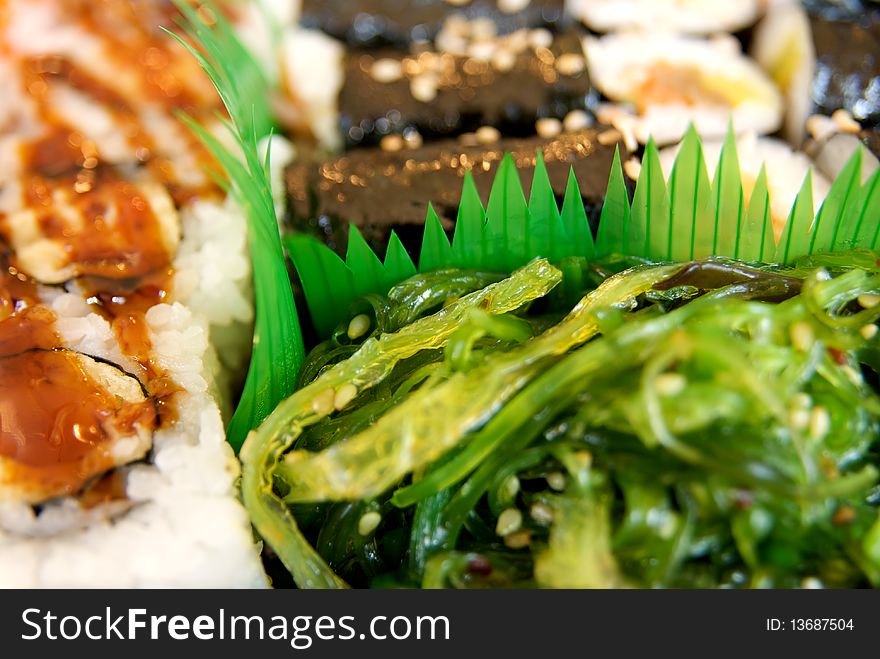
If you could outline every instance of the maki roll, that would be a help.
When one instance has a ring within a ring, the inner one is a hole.
[[[340,126],[348,146],[375,145],[387,134],[419,135],[424,140],[475,131],[479,126],[491,125],[512,137],[533,134],[536,120],[543,118],[563,118],[572,110],[586,110],[590,86],[581,41],[575,32],[553,35],[545,29],[519,31],[509,35],[497,35],[492,25],[462,20],[449,20],[433,46],[419,46],[408,52],[388,50],[350,51],[339,100]]]
[[[761,134],[772,133],[781,126],[783,110],[782,98],[776,86],[758,66],[740,52],[738,42],[728,39],[710,41],[664,33],[621,33],[597,37],[586,37],[585,44],[591,81],[602,94],[614,102],[624,104],[623,116],[614,123],[628,126],[639,142],[646,143],[650,135],[658,145],[677,142],[691,122],[705,138],[722,138],[731,120],[737,131],[753,131]]]
[[[356,226],[370,245],[382,252],[393,229],[407,246],[415,250],[425,219],[425,202],[431,203],[445,229],[452,232],[457,214],[459,192],[464,175],[470,172],[481,198],[488,199],[491,183],[506,152],[513,155],[523,184],[528,184],[534,172],[537,152],[541,153],[556,199],[563,199],[571,169],[580,183],[580,192],[590,214],[597,220],[616,146],[626,153],[617,131],[586,129],[562,133],[550,139],[538,136],[519,138],[501,137],[497,130],[488,128],[460,139],[439,140],[421,146],[393,151],[379,148],[354,150],[332,160],[317,164],[295,163],[286,172],[290,228],[316,236],[331,248],[342,252],[346,246],[349,225]]]

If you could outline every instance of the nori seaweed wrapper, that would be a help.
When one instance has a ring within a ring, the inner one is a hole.
[[[495,126],[505,135],[524,136],[535,133],[535,120],[544,117],[563,117],[571,110],[588,108],[590,85],[586,68],[573,74],[557,66],[563,56],[570,60],[584,57],[579,34],[571,32],[556,36],[549,48],[527,48],[516,55],[511,69],[502,72],[490,61],[430,51],[405,55],[393,50],[352,51],[347,60],[345,80],[339,101],[340,127],[349,147],[377,144],[384,135],[415,129],[427,140],[473,131],[483,125]],[[379,82],[372,74],[373,62],[386,58],[399,61],[404,69],[412,72],[393,82]],[[411,90],[412,81],[426,70],[438,80],[436,97],[428,101],[416,100]]]
[[[880,9],[876,4],[851,0],[843,2],[807,2],[817,57],[817,67],[812,90],[812,95],[816,111],[828,115],[840,108],[845,108],[861,123],[871,125],[880,123]]]
[[[323,163],[297,163],[287,169],[286,177],[289,199],[287,223],[292,229],[312,234],[340,253],[346,248],[349,222],[359,227],[367,242],[382,255],[393,228],[412,255],[417,258],[428,202],[432,203],[445,229],[450,232],[454,226],[465,170],[471,171],[481,198],[486,202],[499,163],[506,152],[513,154],[525,191],[530,189],[537,149],[541,149],[553,187],[561,207],[570,168],[574,170],[592,222],[597,221],[612,163],[615,145],[602,145],[596,140],[601,129],[586,129],[549,139],[534,136],[527,138],[505,138],[488,146],[464,146],[457,140],[450,139],[432,143],[419,148],[391,153],[378,149],[358,149]],[[627,157],[625,145],[617,144],[623,157]]]
[[[446,19],[453,15],[462,15],[469,19],[490,18],[503,34],[522,28],[558,26],[565,21],[564,0],[552,0],[532,1],[521,11],[510,13],[501,10],[495,0],[473,0],[461,6],[443,0],[303,0],[301,21],[304,26],[318,29],[351,45],[368,47],[387,46],[405,47],[414,41],[433,39]]]

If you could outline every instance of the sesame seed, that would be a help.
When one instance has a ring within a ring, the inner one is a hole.
[[[470,29],[471,37],[475,40],[480,40],[491,39],[497,35],[497,26],[494,20],[487,18],[476,18],[470,22]]]
[[[426,103],[435,99],[437,95],[437,78],[432,74],[422,74],[414,77],[410,84],[410,91],[413,97],[417,100]]]
[[[537,134],[541,137],[548,139],[558,136],[562,131],[562,123],[559,119],[553,118],[542,118],[537,120],[535,126]]]
[[[380,147],[383,151],[390,152],[397,152],[402,150],[405,145],[404,139],[399,134],[391,134],[382,138],[380,142]]]
[[[877,325],[873,324],[869,324],[864,326],[860,329],[860,333],[862,337],[866,340],[870,340],[874,338],[878,333],[878,329]]]
[[[795,430],[804,430],[810,425],[811,415],[809,411],[801,409],[796,409],[789,412],[789,425]]]
[[[403,73],[401,62],[397,60],[389,58],[382,58],[374,62],[370,70],[371,77],[378,82],[387,84],[402,79]]]
[[[530,509],[530,516],[538,523],[545,526],[549,526],[553,522],[554,514],[553,508],[544,503],[539,502],[532,505]]]
[[[797,350],[801,352],[806,352],[811,349],[815,341],[814,333],[812,327],[806,321],[799,321],[792,324],[790,330],[790,335],[792,346]]]
[[[485,145],[496,143],[501,139],[501,135],[497,128],[490,126],[483,126],[478,128],[474,135],[478,144]]]
[[[622,134],[617,129],[611,129],[604,131],[597,136],[597,141],[604,146],[609,146],[616,143],[621,140]]]
[[[507,48],[498,48],[495,52],[492,58],[492,66],[497,70],[501,72],[506,72],[510,71],[514,68],[516,61],[516,56],[514,52]]]
[[[824,588],[823,582],[819,578],[815,577],[805,577],[801,582],[801,589],[820,589]]]
[[[467,54],[467,40],[456,31],[445,27],[437,36],[435,42],[437,48],[440,52],[463,56]]]
[[[638,180],[641,170],[641,162],[637,157],[633,156],[623,163],[623,171],[630,179],[635,181]]]
[[[381,515],[377,512],[371,511],[363,514],[358,521],[358,533],[362,536],[366,536],[373,532],[377,528],[381,521]]]
[[[531,542],[531,532],[527,530],[523,530],[506,536],[504,538],[504,543],[508,548],[515,549],[521,549],[529,546]]]
[[[358,314],[350,321],[347,332],[349,339],[354,340],[362,336],[368,332],[371,326],[371,320],[369,316],[365,314]]]
[[[420,148],[423,144],[423,136],[416,130],[407,130],[403,136],[407,148],[412,149]]]
[[[587,66],[583,56],[573,53],[567,53],[559,56],[556,60],[556,68],[559,73],[565,76],[573,77],[583,72]]]
[[[826,408],[821,406],[816,406],[810,414],[809,425],[809,433],[812,438],[816,440],[820,440],[828,434],[831,426],[830,414]]]
[[[333,404],[334,402],[335,392],[331,387],[321,392],[312,399],[311,409],[317,415],[322,417],[331,414],[334,408]]]
[[[860,132],[861,126],[846,109],[839,109],[832,113],[831,118],[842,132],[855,134]]]
[[[683,391],[687,384],[687,379],[682,375],[678,373],[664,373],[654,378],[654,385],[659,394],[664,397],[672,397]]]
[[[333,406],[337,411],[343,409],[356,397],[358,392],[356,386],[350,383],[348,383],[341,386],[336,392],[333,401]]]
[[[589,127],[593,123],[590,117],[584,110],[573,110],[567,114],[563,120],[563,125],[565,132],[575,132]]]
[[[806,122],[806,126],[807,130],[813,139],[820,142],[839,132],[839,127],[837,123],[829,117],[822,115],[816,114],[810,116]]]
[[[496,525],[496,531],[497,535],[504,537],[521,529],[523,519],[522,514],[517,508],[506,508],[498,517]]]
[[[553,36],[551,32],[544,28],[533,29],[529,34],[529,44],[533,49],[544,48],[549,48],[553,42]]]
[[[550,488],[556,491],[561,491],[565,489],[566,483],[566,478],[564,474],[560,472],[552,472],[546,476],[546,480]]]
[[[874,308],[880,304],[880,295],[872,294],[864,294],[859,296],[858,296],[857,300],[860,306],[866,309]]]
[[[520,489],[520,482],[517,476],[512,476],[505,479],[502,487],[507,496],[512,499],[516,496]]]
[[[495,43],[491,41],[480,41],[474,43],[469,46],[468,51],[469,56],[478,61],[483,62],[491,62],[497,50],[497,47]]]
[[[596,109],[596,116],[599,122],[608,125],[613,125],[618,118],[626,114],[626,113],[622,107],[616,104],[610,103],[601,103]]]

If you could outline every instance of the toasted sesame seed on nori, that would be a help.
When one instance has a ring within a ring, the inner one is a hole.
[[[349,146],[376,144],[385,135],[415,128],[427,139],[473,131],[483,125],[494,125],[506,135],[522,136],[534,133],[536,120],[543,117],[563,118],[570,110],[587,108],[590,85],[586,69],[577,72],[559,71],[557,65],[565,55],[569,59],[584,58],[580,37],[573,31],[555,36],[549,49],[526,48],[516,55],[511,68],[505,71],[500,70],[490,61],[435,52],[421,58],[438,60],[440,73],[425,74],[436,80],[436,95],[428,100],[419,100],[412,94],[412,83],[419,75],[419,56],[389,49],[368,51],[351,50],[347,60],[345,78],[339,101],[341,130]],[[403,69],[415,72],[392,82],[378,81],[372,73],[373,63],[383,59],[400,61]]]
[[[389,152],[376,148],[354,150],[324,163],[298,163],[289,168],[286,175],[289,198],[288,222],[292,228],[313,234],[335,250],[344,252],[349,222],[358,226],[371,246],[382,252],[393,228],[407,247],[416,257],[428,202],[432,203],[444,227],[449,231],[454,225],[464,172],[470,169],[482,199],[487,200],[497,166],[506,151],[514,155],[525,190],[530,190],[537,148],[542,150],[550,179],[560,203],[572,166],[589,211],[600,209],[614,153],[614,145],[602,146],[596,138],[601,129],[587,129],[548,139],[538,137],[518,138],[506,137],[489,146],[466,146],[454,138],[433,142],[417,149]],[[622,155],[626,159],[625,148],[620,144]]]

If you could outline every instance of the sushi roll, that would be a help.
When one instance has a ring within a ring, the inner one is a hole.
[[[2,168],[0,172],[0,585],[5,587],[184,586],[260,587],[267,583],[235,485],[239,466],[224,436],[224,415],[231,402],[231,380],[238,378],[249,347],[252,316],[246,226],[243,214],[203,170],[212,159],[175,115],[181,109],[207,125],[214,125],[220,102],[194,58],[159,27],[174,27],[175,9],[167,2],[37,0],[6,3],[0,16],[0,74],[5,87],[0,109]]]
[[[611,32],[619,30],[639,29],[654,31],[660,30],[695,35],[722,32],[734,32],[749,26],[755,22],[761,9],[759,0],[654,0],[567,0],[566,10],[582,21],[592,30],[599,32]]]
[[[358,227],[369,244],[383,251],[391,231],[395,231],[407,247],[415,246],[424,226],[426,203],[430,201],[444,227],[450,231],[454,228],[461,185],[465,172],[471,172],[481,197],[488,198],[490,186],[505,152],[513,154],[524,186],[528,189],[534,169],[537,149],[541,149],[555,195],[562,200],[571,167],[580,183],[580,189],[588,210],[597,220],[616,145],[627,152],[616,131],[586,129],[564,133],[554,137],[502,138],[496,129],[484,128],[475,135],[465,135],[463,139],[436,141],[417,148],[389,152],[380,148],[354,150],[335,159],[316,165],[296,163],[287,170],[287,187],[289,195],[289,224],[291,228],[312,234],[334,249],[344,252],[349,223]]]
[[[498,35],[492,23],[469,22],[463,19],[451,19],[438,36],[434,46],[417,48],[405,53],[393,50],[350,51],[339,101],[340,127],[348,146],[375,145],[387,134],[418,133],[424,140],[473,131],[484,124],[494,126],[507,135],[533,135],[535,120],[542,118],[563,118],[571,110],[586,110],[590,88],[581,41],[576,33],[569,32],[553,36],[548,30],[519,31],[509,35]]]
[[[306,27],[321,30],[338,39],[359,47],[395,46],[404,49],[413,42],[434,39],[447,19],[453,16],[479,20],[484,24],[490,24],[504,34],[525,28],[553,27],[564,23],[563,0],[536,1],[528,0],[420,0],[416,3],[405,0],[301,0],[301,22]]]
[[[646,143],[650,135],[659,145],[677,142],[691,122],[706,139],[723,137],[730,120],[738,130],[771,133],[781,126],[783,107],[781,95],[773,83],[755,63],[740,53],[737,44],[728,40],[710,41],[659,33],[621,33],[600,37],[586,37],[585,46],[591,81],[602,94],[616,103],[625,104],[627,124],[639,142]]]

